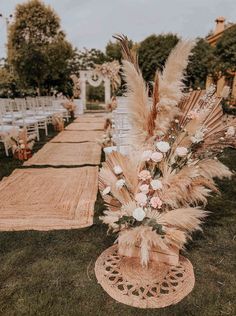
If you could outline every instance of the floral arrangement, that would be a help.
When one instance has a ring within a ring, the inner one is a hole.
[[[60,113],[55,113],[54,115],[53,113],[52,119],[52,123],[54,127],[55,130],[60,132],[61,131],[65,130],[64,129],[64,119],[62,114]]]
[[[11,146],[14,157],[20,160],[26,160],[32,156],[32,150],[35,143],[36,135],[33,135],[27,136],[27,132],[26,129],[21,129],[23,130],[20,130],[17,136],[11,136]]]
[[[111,129],[108,128],[103,135],[101,142],[100,140],[100,144],[101,144],[103,148],[110,147],[115,145],[113,141],[112,134],[112,133]]]
[[[104,127],[104,133],[101,141],[100,142],[100,143],[102,146],[104,148],[112,146],[114,146],[114,144],[112,136],[112,123],[110,118],[108,117],[105,122]]]
[[[117,107],[117,101],[116,96],[112,96],[110,101],[107,105],[106,107],[107,111],[111,112],[115,110]]]
[[[77,99],[80,97],[80,92],[81,94],[80,87],[80,79],[74,74],[73,73],[70,77],[73,83],[73,97]]]
[[[76,105],[72,102],[74,101],[68,100],[64,102],[62,102],[63,107],[69,112],[72,119],[74,119],[74,114],[76,107]]]
[[[109,226],[109,230],[118,234],[117,242],[119,254],[131,257],[140,257],[142,265],[147,265],[150,260],[160,261],[170,264],[178,264],[179,250],[184,248],[193,231],[201,229],[200,224],[207,215],[204,207],[210,194],[219,192],[214,179],[232,176],[231,171],[217,159],[217,154],[221,153],[225,147],[236,147],[235,135],[236,127],[236,119],[223,114],[221,103],[223,97],[227,97],[229,88],[226,86],[220,98],[216,96],[215,86],[211,86],[207,91],[194,91],[188,94],[183,93],[184,85],[184,72],[194,43],[190,41],[180,41],[170,54],[162,73],[156,72],[151,102],[149,96],[149,92],[137,63],[137,57],[128,50],[127,37],[118,37],[124,52],[123,71],[124,77],[127,83],[127,105],[132,126],[130,138],[135,149],[129,157],[117,152],[112,152],[100,170],[99,181],[100,190],[108,209],[100,219]]]
[[[96,74],[96,72],[104,76],[104,77],[108,77],[111,81],[112,89],[113,91],[117,89],[120,85],[121,83],[121,79],[119,73],[120,69],[120,65],[118,61],[114,60],[115,61],[103,63],[102,65],[96,65],[95,72]]]

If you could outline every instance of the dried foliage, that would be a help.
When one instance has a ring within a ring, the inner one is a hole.
[[[121,37],[122,47],[125,52],[123,66],[124,77],[127,83],[127,104],[132,124],[132,145],[136,145],[137,150],[128,157],[117,153],[109,155],[100,172],[100,189],[109,208],[101,219],[113,230],[119,233],[118,241],[119,247],[140,247],[141,262],[147,265],[149,258],[149,253],[152,249],[163,250],[171,252],[172,247],[182,248],[192,232],[200,229],[201,220],[208,214],[199,208],[206,204],[208,196],[213,193],[219,193],[214,179],[232,176],[231,171],[216,159],[216,154],[222,151],[225,147],[236,146],[235,136],[236,126],[236,119],[225,116],[222,110],[221,101],[228,93],[228,87],[225,88],[220,98],[216,96],[215,86],[211,86],[207,91],[194,91],[187,94],[183,93],[184,70],[188,62],[188,57],[193,46],[193,41],[180,41],[170,54],[162,73],[157,73],[155,79],[152,100],[149,98],[147,86],[137,65],[135,60],[129,52],[126,44]]]

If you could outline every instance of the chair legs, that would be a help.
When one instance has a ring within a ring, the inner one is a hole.
[[[48,130],[47,121],[45,119],[45,133],[47,137],[48,135]]]
[[[37,141],[41,140],[40,139],[39,130],[38,123],[36,123],[34,124],[25,126],[25,127],[27,130],[27,136],[34,135],[36,135]],[[20,127],[23,128],[23,126]]]
[[[39,130],[38,125],[36,122],[35,127],[37,139],[38,142],[40,139]]]
[[[44,129],[46,137],[47,135],[48,137],[48,131],[47,122],[47,118],[44,119],[46,120],[40,121],[38,123],[38,129]]]
[[[8,145],[6,141],[4,139],[4,146],[6,155],[8,158],[9,154]]]

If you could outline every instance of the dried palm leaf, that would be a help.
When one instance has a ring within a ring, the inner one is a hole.
[[[192,49],[194,45],[194,41],[180,41],[176,46],[171,52],[166,62],[163,72],[159,76],[159,90],[160,100],[158,108],[158,113],[156,121],[156,129],[165,132],[168,130],[170,123],[173,119],[179,112],[178,104],[183,96],[184,81],[184,71],[187,66],[189,56]]]
[[[188,207],[190,208],[184,208],[172,210],[168,212],[163,213],[159,213],[155,218],[159,224],[172,227],[191,232],[195,230],[198,230],[202,228],[200,228],[201,220],[203,219],[207,216],[207,212],[197,208],[192,208]]]
[[[199,168],[199,174],[209,179],[216,178],[217,178],[221,179],[225,177],[229,178],[232,176],[232,172],[229,169],[229,168],[219,161],[218,160],[210,159],[206,159],[199,161],[197,165]]]
[[[134,65],[127,61],[123,61],[123,71],[124,77],[127,83],[127,105],[129,113],[130,120],[132,125],[132,129],[131,131],[133,136],[135,140],[135,144],[137,147],[144,144],[149,134],[149,129],[148,125],[149,119],[150,108],[148,96],[148,90],[145,82],[140,72],[137,72]]]
[[[138,60],[137,55],[135,51],[130,49],[129,46],[129,41],[127,37],[128,36],[122,35],[116,34],[118,35],[113,35],[113,39],[114,37],[120,44],[122,51],[123,59],[128,61],[134,65],[135,69],[139,72]]]

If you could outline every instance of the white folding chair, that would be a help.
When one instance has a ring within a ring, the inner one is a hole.
[[[39,139],[39,131],[38,120],[36,119],[32,116],[27,116],[26,111],[26,103],[25,99],[15,99],[15,101],[17,104],[18,109],[20,109],[20,111],[22,114],[22,119],[18,119],[14,121],[14,124],[19,127],[22,128],[26,128],[28,137],[29,136],[32,135],[36,135],[38,141]]]
[[[31,114],[32,112],[32,117],[38,121],[38,128],[44,130],[46,135],[48,135],[48,130],[47,126],[48,122],[48,115],[44,113],[44,111],[39,107],[35,98],[27,98],[26,103],[28,110],[26,111],[30,111]]]
[[[15,126],[11,125],[3,124],[2,108],[0,103],[0,143],[1,141],[4,145],[4,149],[5,149],[6,156],[9,156],[9,149],[11,148],[11,144],[9,140],[10,140],[11,135],[15,134],[17,135],[19,131],[19,128]]]

